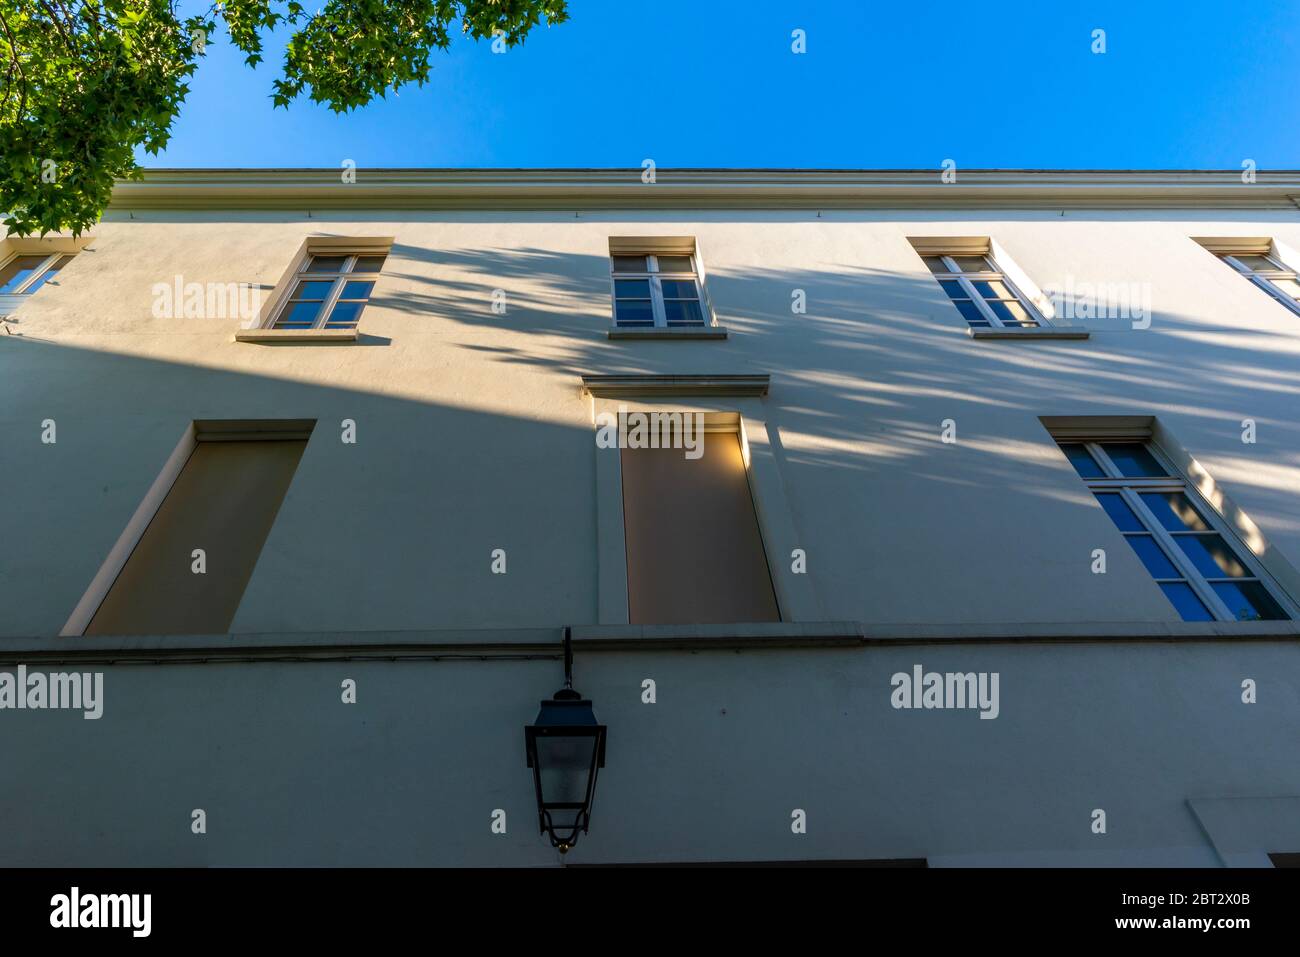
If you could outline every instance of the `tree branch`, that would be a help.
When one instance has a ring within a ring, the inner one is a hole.
[[[76,54],[76,49],[59,16],[46,0],[37,0],[50,19],[51,22],[62,38],[70,53]],[[66,10],[63,15],[66,16]]]
[[[75,31],[75,19],[64,4],[62,0],[52,0],[62,13],[65,20],[70,31]]]
[[[3,87],[3,95],[0,99],[0,115],[3,115],[3,108],[9,99],[12,87],[12,80],[13,74],[16,64],[12,59],[6,72]]]
[[[8,39],[9,46],[12,52],[12,64],[17,67],[21,80],[21,96],[17,118],[20,122],[25,113],[27,101],[28,78],[20,60],[18,47],[7,21],[2,13],[0,13],[0,25]]]
[[[83,19],[92,26],[97,37],[102,36],[102,30],[99,15],[99,5],[95,2],[93,13],[87,0],[81,0],[80,12]]]

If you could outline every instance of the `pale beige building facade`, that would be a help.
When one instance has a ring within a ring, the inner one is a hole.
[[[87,236],[4,241],[0,254],[0,424],[6,492],[0,534],[0,668],[104,672],[104,716],[0,709],[0,742],[22,769],[0,798],[10,821],[0,859],[23,864],[547,864],[518,731],[559,683],[558,640],[573,629],[577,683],[611,731],[590,831],[569,857],[586,862],[925,858],[932,866],[990,863],[1268,865],[1268,854],[1300,851],[1300,649],[1300,285],[1300,174],[998,172],[964,172],[950,185],[933,172],[663,171],[648,185],[633,171],[360,171],[351,185],[331,171],[158,171],[120,188],[104,221]],[[701,414],[704,468],[675,450],[602,448],[600,427],[620,411]],[[927,673],[996,676],[995,702],[911,701]]]

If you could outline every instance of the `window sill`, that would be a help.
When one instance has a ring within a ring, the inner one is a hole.
[[[1081,340],[1090,338],[1089,331],[1077,328],[1055,327],[1011,328],[983,328],[967,327],[967,334],[976,339],[1031,339],[1054,340]]]
[[[743,375],[586,375],[582,376],[583,394],[604,398],[682,396],[765,397],[769,392],[770,378],[769,374]]]
[[[657,340],[668,339],[673,340],[690,339],[723,340],[728,338],[728,329],[720,326],[704,326],[700,327],[685,327],[667,328],[663,327],[647,328],[627,328],[611,327],[607,333],[610,339],[653,339]]]
[[[235,336],[235,341],[241,342],[264,343],[333,342],[355,342],[358,337],[357,329],[263,329],[240,329]]]

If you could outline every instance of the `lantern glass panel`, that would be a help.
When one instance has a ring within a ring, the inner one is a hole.
[[[579,736],[548,735],[538,737],[536,743],[538,764],[540,769],[543,799],[548,807],[559,804],[573,804],[582,805],[586,801],[588,781],[592,769],[594,749],[597,739],[593,736]]]

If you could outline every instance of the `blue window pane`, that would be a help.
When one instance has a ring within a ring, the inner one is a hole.
[[[368,299],[371,294],[374,284],[373,282],[361,281],[350,281],[345,283],[340,299],[351,300]]]
[[[31,283],[24,292],[27,296],[33,294],[49,281],[55,275],[55,270],[52,268],[42,274]]]
[[[1004,325],[1011,326],[1032,327],[1038,324],[1019,302],[992,301],[986,304]]]
[[[1178,492],[1150,492],[1141,494],[1141,499],[1152,512],[1163,527],[1172,531],[1201,531],[1210,530],[1209,526],[1185,494]]]
[[[1160,585],[1161,589],[1179,613],[1183,621],[1210,621],[1214,618],[1192,589],[1186,583],[1165,583]]]
[[[1095,496],[1099,502],[1121,531],[1131,532],[1135,531],[1140,532],[1145,531],[1144,527],[1119,493],[1100,493]]]
[[[325,328],[354,328],[364,307],[364,303],[354,302],[339,302],[331,312],[325,324]]]
[[[1127,540],[1137,553],[1144,564],[1156,579],[1181,577],[1178,571],[1151,535],[1143,534],[1126,536]]]
[[[1139,443],[1103,443],[1102,448],[1111,458],[1124,477],[1158,477],[1168,475],[1167,471],[1158,463],[1145,446]]]
[[[1000,280],[970,280],[979,297],[990,300],[1013,300],[1017,298],[1010,288]]]
[[[1230,548],[1221,536],[1214,534],[1176,536],[1176,541],[1183,551],[1192,561],[1197,570],[1208,578],[1233,577],[1251,577],[1251,573]]]
[[[24,292],[29,295],[33,294],[50,280],[71,260],[72,256],[66,256],[59,259],[48,269],[37,278]]]
[[[666,300],[664,304],[666,321],[668,325],[703,325],[703,319],[698,300]]]
[[[1289,620],[1289,617],[1258,581],[1234,583],[1215,583],[1212,587],[1220,599],[1227,605],[1235,620]]]
[[[939,284],[951,299],[958,300],[968,298],[967,294],[959,282],[954,280],[949,281],[940,280]]]
[[[277,328],[308,328],[312,327],[321,307],[321,302],[301,302],[292,304],[288,310],[284,313],[276,324]]]
[[[689,280],[680,280],[662,279],[661,284],[662,291],[665,298],[674,299],[692,299],[699,298],[695,283]]]
[[[643,280],[627,279],[616,279],[615,284],[615,294],[617,298],[650,299],[650,283],[648,279]]]
[[[11,294],[24,282],[29,279],[36,270],[45,260],[45,256],[19,256],[0,270],[0,294]]]
[[[619,326],[652,326],[654,322],[652,307],[649,301],[637,300],[617,300],[616,305],[616,319]]]
[[[989,327],[989,323],[980,312],[973,302],[966,300],[959,300],[954,303],[962,315],[971,326],[982,327]]]
[[[299,283],[293,294],[292,299],[297,300],[322,300],[327,297],[334,283],[323,281],[307,281]]]
[[[1060,448],[1082,478],[1097,478],[1104,477],[1103,471],[1082,443],[1061,443]]]

